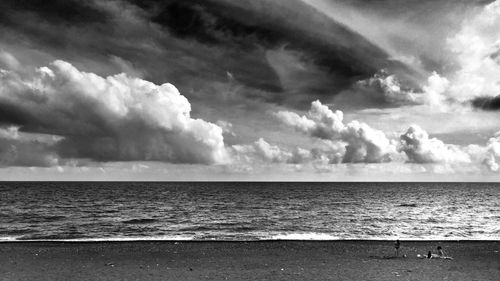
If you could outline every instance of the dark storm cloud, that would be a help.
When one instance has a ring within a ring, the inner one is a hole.
[[[310,101],[320,98],[327,101],[356,81],[370,77],[380,68],[399,67],[397,62],[388,60],[385,52],[345,26],[321,14],[301,1],[228,1],[224,0],[190,1],[169,0],[165,1],[59,1],[3,1],[0,34],[13,52],[18,46],[48,54],[39,64],[45,64],[55,59],[70,61],[83,70],[91,71],[101,75],[108,75],[124,70],[118,58],[142,70],[145,78],[156,83],[171,82],[195,102],[195,113],[199,103],[216,106],[222,101],[245,104],[249,100],[305,107]],[[217,85],[230,83],[239,83],[247,89],[238,92],[232,101],[221,100]],[[19,52],[18,57],[25,56]]]
[[[0,110],[0,125],[24,125],[28,124],[30,119],[34,117],[30,112],[23,110],[8,102],[2,101],[0,103],[1,112]]]
[[[226,75],[224,68],[239,82],[250,87],[274,93],[261,97],[267,101],[295,105],[299,105],[319,97],[328,98],[358,79],[367,77],[380,68],[392,63],[388,61],[385,53],[354,32],[324,16],[300,1],[275,2],[270,1],[190,1],[149,1],[147,5],[141,4],[148,11],[151,21],[159,24],[176,37],[187,40],[194,40],[202,45],[222,51],[225,55],[223,61],[213,62],[214,70],[218,77]],[[283,50],[297,54],[297,63],[305,61],[308,67],[297,72],[293,65],[275,65],[269,60],[268,51]],[[297,78],[305,78],[300,86],[287,84],[290,80],[276,72],[277,67],[282,69],[288,74]],[[216,70],[221,66],[225,67],[220,71]]]
[[[24,142],[15,140],[0,139],[0,167],[5,166],[18,166],[31,167],[35,166],[42,167],[48,167],[56,165],[59,163],[59,159],[52,146],[42,143],[34,141],[28,141]]]
[[[111,15],[105,11],[94,6],[92,1],[76,0],[57,0],[53,1],[33,0],[8,0],[0,2],[0,23],[6,27],[9,27],[16,31],[15,37],[25,36],[43,43],[43,45],[54,46],[59,48],[71,45],[72,40],[68,42],[63,34],[74,27],[89,29],[89,24],[93,30],[97,24],[105,24]]]
[[[472,100],[471,103],[474,108],[493,111],[496,110],[500,110],[500,95],[493,97],[478,97]]]
[[[5,166],[38,166],[47,167],[56,165],[60,162],[53,146],[53,142],[49,139],[41,137],[39,139],[33,136],[19,132],[17,127],[8,127],[0,126],[0,167]]]
[[[45,21],[66,24],[82,24],[94,22],[104,22],[108,16],[106,13],[99,9],[97,9],[93,6],[91,1],[81,0],[52,0],[48,1],[42,0],[2,0],[0,3],[0,15],[2,16],[0,21],[7,22],[14,24],[19,22],[19,18],[13,17],[21,13],[33,13],[38,15]]]
[[[42,60],[29,59],[40,66],[58,58],[71,62],[81,69],[103,75],[109,75],[121,71],[140,74],[145,78],[158,84],[168,81],[176,85],[194,104],[194,112],[201,110],[200,103],[205,107],[216,107],[222,104],[244,106],[249,102],[275,103],[303,108],[316,98],[330,103],[336,95],[352,87],[357,81],[368,79],[381,69],[388,69],[391,73],[396,72],[407,81],[419,74],[405,64],[389,56],[372,38],[363,37],[355,27],[340,23],[301,1],[242,0],[238,1],[220,0],[153,0],[77,1],[8,0],[0,2],[0,35],[5,46],[18,57],[24,57],[23,48],[46,56]],[[433,16],[451,6],[454,1],[398,1],[394,0],[360,1],[332,1],[332,3],[343,3],[362,10],[372,11],[381,18],[408,18],[408,22],[417,25],[436,21]],[[439,70],[443,62],[431,56],[443,57],[430,42],[436,38],[431,36],[420,42],[403,37],[392,40],[401,49],[421,49],[422,45],[433,47],[427,53],[416,57],[428,70]],[[220,90],[230,84],[238,84],[246,88],[233,93],[231,100]],[[385,100],[357,99],[360,106],[384,106]],[[401,27],[404,34],[411,34],[409,25]],[[456,6],[467,6],[468,1],[455,1]],[[138,71],[127,66],[137,67]]]

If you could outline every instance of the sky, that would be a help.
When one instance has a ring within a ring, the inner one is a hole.
[[[499,181],[500,175],[500,1],[434,0],[161,0],[2,0],[0,4],[0,180],[30,180],[275,181]]]

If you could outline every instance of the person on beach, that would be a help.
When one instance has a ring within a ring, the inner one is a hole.
[[[417,257],[420,258],[424,259],[425,258],[430,259],[435,258],[439,258],[440,256],[436,254],[434,254],[430,251],[429,250],[426,256],[418,254]]]
[[[427,258],[429,259],[433,258],[437,258],[440,256],[435,254],[434,254],[430,251],[428,251]]]
[[[445,256],[445,255],[443,251],[441,246],[437,246],[438,255],[441,257]]]
[[[398,240],[397,239],[394,245],[395,249],[396,257],[400,256],[399,255],[400,241]]]
[[[440,259],[444,259],[453,260],[453,258],[448,256],[445,256],[443,252],[441,247],[438,247],[438,253],[439,254],[434,254],[430,251],[429,250],[427,256],[425,256],[418,254],[417,257],[420,258],[435,259],[439,258]],[[440,253],[439,251],[440,249],[441,251]]]
[[[446,259],[453,260],[453,258],[449,256],[446,256],[446,255],[443,250],[441,246],[437,246],[438,257],[442,259]]]

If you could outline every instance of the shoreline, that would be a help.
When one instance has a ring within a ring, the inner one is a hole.
[[[98,238],[96,239],[57,239],[23,240],[0,240],[0,244],[17,243],[144,243],[150,242],[159,243],[165,242],[166,243],[255,243],[278,242],[309,242],[313,243],[334,242],[382,242],[393,243],[396,239],[322,239],[318,240],[310,239],[273,239],[239,240],[207,240],[185,239],[167,239],[143,238],[105,239]],[[500,239],[496,240],[492,239],[449,239],[451,240],[443,239],[398,239],[400,242],[417,243],[441,242],[444,243],[500,243]]]
[[[71,242],[12,242],[0,243],[0,280],[178,280],[382,280],[452,280],[456,281],[483,280],[497,280],[500,275],[500,241],[401,241],[400,254],[407,257],[395,257],[394,241],[357,240],[359,241],[244,241],[240,242],[228,241],[131,241]],[[416,256],[425,254],[430,250],[434,252],[439,244],[453,260],[435,259],[421,259]]]

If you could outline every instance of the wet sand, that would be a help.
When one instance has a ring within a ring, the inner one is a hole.
[[[0,243],[0,280],[385,280],[468,280],[500,280],[500,242],[401,242],[401,254],[406,254],[406,258],[394,258],[393,241],[316,241],[312,242],[294,241],[264,241],[260,242],[88,242],[76,243],[54,242],[26,242]],[[435,250],[437,245],[441,245],[447,254],[455,260],[431,259],[419,259],[416,254],[426,254],[428,250]]]

